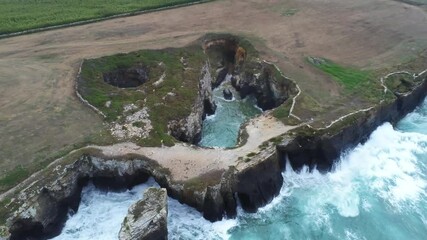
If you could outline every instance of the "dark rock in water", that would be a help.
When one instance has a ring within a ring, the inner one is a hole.
[[[204,218],[214,221],[221,220],[222,216],[224,212],[224,202],[219,190],[221,186],[215,185],[217,186],[208,186],[206,190],[203,207],[203,214]]]
[[[215,80],[212,84],[212,88],[216,88],[217,87],[225,80],[227,75],[229,72],[228,68],[225,67],[219,71]]]
[[[148,188],[144,193],[143,199],[131,205],[128,211],[128,213],[123,222],[119,234],[119,240],[162,240],[167,239],[168,232],[167,229],[167,217],[168,213],[167,198],[167,193],[166,189],[152,188]]]
[[[105,82],[113,86],[121,88],[128,88],[137,87],[148,81],[148,70],[146,67],[142,66],[131,67],[133,68],[123,69],[118,69],[114,71],[106,73],[103,74],[103,78]]]
[[[226,88],[228,89],[224,89],[223,91],[223,95],[226,100],[231,100],[233,97],[233,95],[230,89]]]

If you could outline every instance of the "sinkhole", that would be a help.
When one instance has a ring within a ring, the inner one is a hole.
[[[113,71],[107,72],[103,74],[103,78],[104,82],[113,86],[120,88],[132,88],[137,87],[145,83],[148,79],[148,69],[141,65],[130,68],[120,68]]]

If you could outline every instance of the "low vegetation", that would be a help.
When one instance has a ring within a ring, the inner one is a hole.
[[[173,120],[179,120],[187,117],[190,113],[197,96],[198,85],[202,67],[209,60],[211,67],[211,73],[214,78],[223,61],[228,59],[222,57],[230,55],[229,49],[234,48],[235,44],[245,52],[245,60],[240,67],[245,68],[245,71],[254,71],[250,64],[259,61],[257,51],[247,40],[227,34],[208,34],[193,44],[183,48],[171,48],[159,50],[145,50],[124,54],[120,54],[84,61],[78,81],[78,91],[86,101],[98,109],[105,115],[105,119],[111,126],[112,133],[126,131],[133,128],[148,129],[149,136],[128,136],[119,139],[128,139],[145,146],[173,145],[176,141],[169,133],[168,124]],[[288,123],[296,123],[295,119],[288,118],[291,99],[297,94],[295,84],[283,76],[278,69],[271,65],[270,69],[274,75],[274,81],[284,81],[291,88],[288,99],[277,115],[282,119],[288,119]],[[203,52],[202,47],[204,43],[219,39],[226,39],[230,41],[224,50],[212,48]],[[118,80],[118,76],[128,76],[127,82],[134,81],[130,79],[130,75],[138,75],[141,80],[141,85],[124,86],[118,87],[119,82],[125,82],[125,80]],[[142,109],[148,113],[149,122],[145,121],[127,122],[129,115],[136,113]],[[234,54],[229,60],[234,61]]]
[[[206,56],[197,44],[183,48],[177,49],[172,48],[160,50],[144,50],[127,54],[120,54],[96,59],[86,60],[82,66],[81,73],[78,83],[78,89],[81,95],[91,104],[102,111],[106,116],[106,121],[111,123],[123,121],[125,106],[132,104],[135,108],[130,111],[146,108],[152,125],[149,137],[135,140],[146,146],[172,145],[175,141],[173,137],[168,134],[168,123],[172,120],[178,120],[188,116],[197,96],[198,85],[201,69],[206,60]],[[119,88],[104,82],[104,74],[120,69],[126,69],[141,66],[148,72],[148,80],[140,86],[132,88]]]
[[[326,59],[310,57],[306,59],[310,62],[310,63],[324,72],[328,74],[342,86],[346,95],[352,95],[357,96],[358,99],[362,101],[377,102],[385,97],[382,91],[382,87],[379,80],[380,76],[374,72],[365,70],[361,70],[353,67],[345,66],[338,64]]]
[[[317,59],[309,58],[310,63],[314,64],[317,67],[323,71],[333,76],[334,79],[343,85],[346,89],[353,90],[358,86],[371,79],[371,74],[369,71],[365,71],[354,68],[342,66],[331,61],[323,59]]]
[[[0,179],[0,192],[1,192],[8,189],[12,187],[17,183],[15,182],[20,182],[27,178],[29,175],[29,171],[25,168],[21,166],[19,166],[17,167],[11,171],[8,172],[4,177]]]
[[[9,0],[0,0],[0,34],[12,33],[31,29],[51,26],[107,17],[119,14],[137,12],[137,11],[150,10],[187,3],[198,2],[198,0],[109,0],[107,1],[97,0]]]

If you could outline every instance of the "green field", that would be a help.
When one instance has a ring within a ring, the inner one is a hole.
[[[382,92],[382,87],[379,81],[381,74],[371,71],[358,69],[353,67],[345,66],[335,63],[327,59],[319,58],[313,58],[309,57],[307,61],[319,69],[328,74],[343,87],[344,93],[349,96],[354,96],[361,99],[371,102],[377,102],[381,100],[385,97]]]
[[[328,60],[319,58],[309,58],[308,61],[323,71],[333,76],[333,78],[341,84],[347,89],[352,90],[356,88],[360,85],[368,81],[372,78],[371,74],[367,71],[364,71],[354,68],[343,66],[340,65]]]
[[[197,2],[200,0],[0,0],[0,34],[4,34],[44,27],[59,25],[86,20],[102,18],[124,13],[129,13],[144,10],[151,10],[159,8],[172,6],[186,3]]]

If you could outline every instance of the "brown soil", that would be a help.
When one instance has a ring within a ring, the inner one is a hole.
[[[120,52],[125,52],[148,48],[178,47],[190,43],[207,32],[229,32],[247,36],[261,49],[263,57],[277,64],[285,74],[295,79],[309,100],[325,110],[343,102],[339,86],[327,76],[307,64],[304,56],[320,56],[342,64],[374,69],[398,63],[416,55],[420,50],[427,47],[427,13],[419,7],[390,0],[249,0],[222,0],[205,4],[135,16],[0,40],[0,151],[0,177],[19,164],[25,165],[40,159],[71,144],[84,141],[91,136],[98,135],[103,128],[101,118],[78,101],[74,93],[74,79],[79,65],[83,58],[93,58]],[[323,117],[319,114],[311,117]]]

